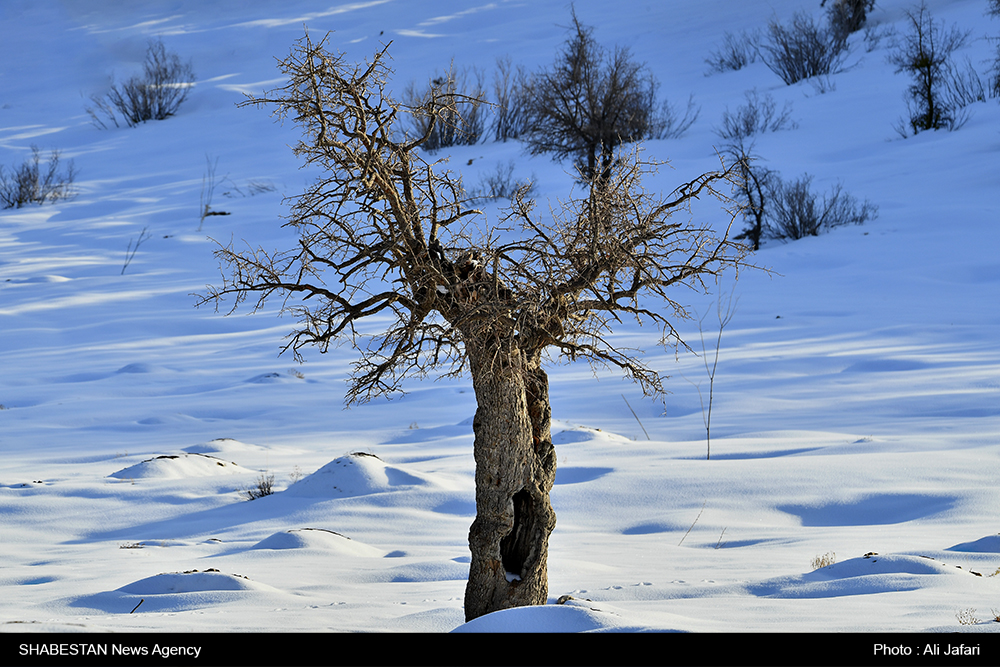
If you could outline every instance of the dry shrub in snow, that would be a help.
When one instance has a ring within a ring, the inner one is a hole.
[[[65,172],[60,173],[60,154],[57,150],[52,151],[45,167],[43,169],[39,149],[32,145],[32,156],[19,165],[7,170],[0,165],[0,208],[20,208],[29,204],[41,204],[71,197],[75,171],[71,160]]]
[[[765,232],[768,237],[781,240],[794,240],[817,235],[832,228],[852,224],[860,224],[877,216],[877,207],[866,200],[860,206],[855,198],[844,192],[839,184],[834,186],[829,194],[819,196],[811,191],[812,176],[807,174],[795,181],[786,182],[775,175],[773,186],[768,198],[770,203]]]
[[[264,475],[262,472],[253,485],[240,488],[240,493],[245,499],[249,501],[273,494],[274,474]]]
[[[738,36],[728,31],[724,33],[722,46],[710,54],[706,61],[710,68],[709,73],[719,73],[731,70],[735,71],[754,63],[759,58],[760,30],[749,31],[744,30]]]
[[[515,169],[515,162],[511,160],[506,163],[497,162],[494,170],[483,175],[479,186],[470,193],[471,197],[476,199],[480,198],[487,199],[510,199],[524,187],[523,195],[530,195],[534,189],[534,178],[526,180],[516,179],[514,175]]]
[[[833,0],[828,9],[828,17],[832,30],[843,39],[864,27],[867,19],[867,13],[874,8],[875,0]],[[825,7],[827,0],[823,0],[820,5]]]
[[[811,16],[798,12],[787,25],[774,20],[769,23],[767,34],[760,47],[760,55],[765,64],[788,85],[812,77],[836,73],[840,68],[846,53],[846,42],[835,30],[818,25]]]
[[[793,129],[797,126],[791,119],[791,104],[787,101],[779,114],[776,104],[770,93],[761,97],[755,89],[745,92],[746,103],[731,113],[727,107],[723,113],[721,126],[715,130],[720,138],[733,142],[738,142],[753,135],[785,129]]]
[[[142,76],[134,76],[121,84],[113,84],[110,91],[104,96],[94,96],[90,99],[95,105],[86,109],[95,124],[101,128],[107,128],[109,122],[119,128],[119,114],[127,126],[132,127],[150,120],[163,120],[175,114],[180,106],[186,99],[194,82],[194,73],[190,63],[182,63],[177,53],[167,52],[161,40],[149,42],[144,62]]]
[[[456,145],[472,145],[478,142],[484,133],[485,125],[484,91],[481,71],[471,70],[473,81],[469,82],[470,70],[457,71],[453,62],[445,73],[430,80],[425,88],[419,89],[410,83],[403,95],[403,105],[411,111],[411,133],[414,138],[426,137],[422,147],[429,151]],[[432,100],[447,100],[444,111],[438,117],[420,111]]]
[[[497,59],[497,71],[494,76],[494,94],[495,100],[493,129],[495,141],[501,142],[519,138],[527,129],[530,100],[530,76],[523,66],[514,66],[509,56]]]
[[[811,564],[814,570],[817,570],[832,565],[836,563],[836,558],[835,553],[829,552],[821,556],[817,556],[813,558]]]

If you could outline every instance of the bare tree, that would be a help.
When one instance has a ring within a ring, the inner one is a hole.
[[[753,251],[759,250],[761,241],[767,229],[766,219],[771,213],[771,197],[780,179],[777,173],[767,168],[754,164],[760,158],[752,153],[753,145],[747,146],[746,137],[738,137],[724,149],[731,156],[735,166],[737,178],[734,190],[734,199],[741,209],[746,226],[734,239],[749,241]]]
[[[644,66],[634,61],[628,48],[618,47],[610,54],[593,39],[593,29],[580,24],[574,10],[570,37],[551,68],[537,73],[532,79],[527,129],[521,137],[532,154],[550,153],[557,160],[573,157],[583,180],[590,180],[596,175],[605,180],[610,179],[616,146],[646,138],[657,128],[656,80]],[[691,119],[691,106],[681,125]]]
[[[590,187],[582,197],[565,202],[551,217],[538,214],[522,188],[498,224],[487,225],[480,212],[468,207],[461,181],[438,164],[425,162],[418,150],[440,120],[452,112],[456,99],[444,93],[409,109],[390,98],[386,49],[366,63],[352,65],[306,35],[280,64],[288,85],[243,103],[273,106],[279,118],[292,117],[304,133],[294,152],[323,174],[294,202],[287,224],[299,233],[298,245],[285,251],[220,246],[217,255],[223,266],[223,285],[209,288],[200,303],[233,300],[232,309],[249,299],[258,309],[269,297],[283,298],[283,310],[299,319],[286,346],[297,354],[304,347],[348,343],[359,352],[347,389],[348,404],[399,391],[404,378],[422,376],[435,369],[446,375],[471,374],[478,407],[473,421],[477,515],[469,534],[471,561],[465,603],[467,620],[502,608],[545,603],[547,596],[547,543],[556,521],[549,499],[556,468],[544,352],[618,368],[651,395],[663,392],[662,378],[633,351],[620,348],[609,336],[614,325],[629,316],[658,327],[663,345],[681,345],[671,321],[688,314],[670,295],[679,288],[707,291],[702,279],[743,263],[745,247],[704,227],[672,218],[702,195],[725,198],[716,188],[734,177],[731,169],[701,175],[664,198],[642,189],[641,180],[654,166],[633,154],[614,163],[604,187]],[[432,120],[423,136],[400,142],[396,125],[408,114],[419,114]],[[382,333],[372,333],[373,322],[387,323]]]
[[[914,11],[906,11],[906,19],[911,30],[902,37],[889,57],[889,62],[897,67],[897,72],[905,72],[911,76],[912,82],[907,91],[910,113],[909,124],[914,133],[945,127],[955,127],[955,109],[949,104],[945,90],[951,70],[951,54],[966,44],[970,34],[953,26],[949,31],[942,22],[938,23],[934,20],[924,2]],[[905,127],[899,127],[898,131],[905,136]]]

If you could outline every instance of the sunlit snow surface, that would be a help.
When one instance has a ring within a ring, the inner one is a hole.
[[[722,339],[712,415],[711,460],[707,460],[702,404],[709,383],[701,357],[657,349],[655,332],[623,322],[615,342],[644,349],[672,393],[661,402],[642,398],[636,386],[582,364],[549,366],[558,472],[552,498],[558,517],[549,555],[550,603],[546,607],[499,612],[463,626],[468,527],[475,515],[471,420],[476,403],[468,380],[410,381],[405,397],[343,409],[344,381],[354,357],[349,346],[307,355],[304,365],[278,353],[293,322],[277,317],[280,302],[252,316],[194,308],[194,294],[221,281],[210,238],[285,249],[295,242],[280,218],[315,172],[302,171],[288,147],[298,139],[294,125],[237,102],[282,82],[274,63],[307,28],[359,61],[391,40],[395,92],[455,65],[482,68],[489,82],[498,56],[533,69],[551,63],[569,20],[566,2],[366,1],[362,2],[48,2],[6,0],[0,4],[0,164],[10,170],[37,147],[57,150],[78,169],[75,199],[0,213],[0,628],[173,631],[394,631],[509,630],[852,631],[987,630],[1000,586],[1000,489],[1000,176],[1000,104],[976,103],[965,127],[901,139],[893,127],[906,112],[903,93],[909,82],[886,62],[890,39],[874,45],[855,34],[844,71],[831,77],[825,94],[809,81],[786,87],[763,63],[708,77],[706,59],[726,33],[764,26],[810,4],[794,1],[617,2],[576,0],[577,15],[604,45],[624,44],[659,77],[662,93],[681,108],[692,93],[701,115],[683,139],[647,143],[646,156],[672,161],[647,187],[666,191],[717,166],[715,126],[755,88],[791,105],[797,128],[758,136],[754,151],[787,179],[810,173],[821,192],[835,185],[880,207],[875,221],[788,244],[769,243],[751,259],[772,272],[745,271],[734,288],[739,303]],[[177,117],[132,128],[97,130],[85,111],[89,98],[139,69],[148,39],[157,37],[191,63],[199,81]],[[568,165],[526,155],[519,143],[485,143],[438,153],[473,186],[499,164],[514,160],[518,177],[535,177],[540,211],[573,191]],[[987,19],[980,0],[929,0],[934,17],[974,31],[959,55],[985,72],[1000,21]],[[714,341],[714,294],[677,293],[696,318],[677,327],[699,353],[698,317]],[[899,33],[908,1],[880,0],[871,21]],[[215,211],[198,231],[203,177],[216,159]],[[721,230],[728,219],[708,200],[695,213]],[[247,492],[271,474],[275,493],[247,502]],[[126,250],[146,228],[149,234],[127,266]],[[960,626],[957,614],[971,608],[983,623]],[[813,560],[828,555],[835,563],[814,571]],[[488,204],[486,220],[498,220],[500,204]]]

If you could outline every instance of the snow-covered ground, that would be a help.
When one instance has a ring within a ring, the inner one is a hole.
[[[617,340],[643,347],[673,392],[662,401],[644,399],[636,386],[582,364],[549,368],[559,473],[551,498],[559,519],[549,547],[550,602],[570,594],[570,604],[499,612],[463,626],[468,528],[475,513],[471,422],[476,404],[469,380],[410,381],[404,397],[343,409],[344,379],[354,358],[349,348],[307,353],[304,365],[278,353],[292,324],[273,307],[253,315],[196,309],[194,294],[220,281],[212,238],[277,248],[293,242],[280,224],[286,205],[313,177],[290,154],[296,127],[275,123],[266,110],[236,107],[244,96],[282,83],[274,64],[308,28],[359,61],[390,40],[398,90],[455,66],[483,68],[489,82],[498,56],[533,69],[549,64],[566,36],[568,3],[459,0],[78,2],[0,1],[0,165],[20,165],[34,144],[75,163],[77,196],[69,201],[0,212],[0,630],[227,631],[677,630],[686,631],[995,631],[1000,610],[1000,258],[1000,103],[977,103],[965,127],[902,139],[892,127],[905,113],[906,78],[887,63],[888,37],[873,48],[855,34],[845,70],[831,77],[825,94],[809,81],[786,87],[763,63],[708,77],[705,60],[729,33],[789,19],[797,8],[822,16],[818,0],[575,1],[577,15],[605,46],[625,45],[659,77],[662,94],[682,107],[691,94],[701,114],[684,138],[646,143],[647,156],[672,162],[649,186],[667,190],[717,166],[715,127],[753,88],[791,106],[796,128],[758,136],[755,151],[786,179],[812,173],[817,191],[835,186],[879,206],[878,219],[793,243],[768,242],[752,259],[772,271],[740,274],[734,318],[725,329],[715,383],[710,461],[699,394],[709,388],[701,357],[656,348],[652,333],[625,323]],[[153,36],[192,63],[198,83],[176,117],[131,128],[97,129],[85,111],[89,98],[136,71]],[[568,165],[527,155],[516,141],[441,151],[471,184],[512,159],[518,176],[537,178],[537,198],[554,201],[574,187]],[[985,18],[986,0],[929,0],[934,17],[973,31],[966,55],[985,76],[1000,21]],[[899,33],[912,0],[880,0],[871,21]],[[716,294],[678,294],[703,320],[711,352]],[[207,164],[218,164],[213,209],[231,214],[198,220]],[[274,494],[248,502],[242,493],[264,475],[274,475]],[[697,321],[677,324],[694,349],[701,353]],[[125,262],[144,229],[150,235]]]

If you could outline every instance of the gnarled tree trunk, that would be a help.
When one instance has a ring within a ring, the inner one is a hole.
[[[488,613],[511,607],[545,604],[547,597],[547,539],[555,526],[555,514],[548,500],[556,470],[555,451],[551,441],[547,376],[539,365],[538,355],[529,355],[517,349],[500,351],[495,345],[481,350],[470,344],[468,348],[478,406],[474,420],[477,516],[470,529],[471,564],[465,599],[466,621]]]

